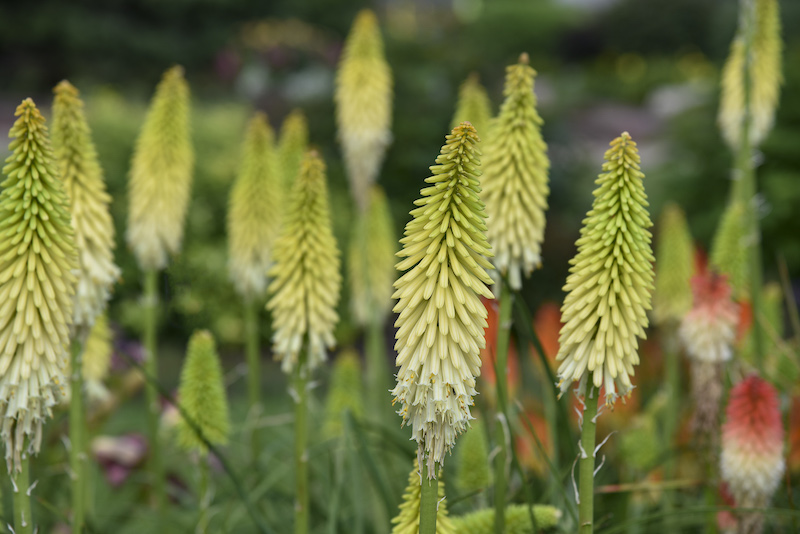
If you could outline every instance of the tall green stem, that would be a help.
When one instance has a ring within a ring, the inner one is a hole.
[[[159,439],[159,429],[160,409],[158,387],[154,382],[158,380],[158,361],[156,332],[157,328],[158,302],[158,271],[150,269],[145,272],[143,305],[144,309],[144,337],[143,341],[146,355],[145,362],[145,369],[151,379],[146,382],[146,396],[148,419],[148,428],[150,444],[150,471],[152,479],[155,502],[160,520],[165,500],[165,478],[163,460],[161,455]]]
[[[29,456],[27,452],[23,452],[21,460],[19,464],[20,470],[18,473],[12,473],[13,487],[14,493],[13,497],[14,511],[14,525],[16,534],[33,534],[33,523],[31,511],[30,496],[28,492],[30,491],[29,472]]]
[[[245,323],[247,374],[248,401],[250,418],[254,423],[251,436],[251,446],[253,463],[258,458],[260,450],[258,421],[261,414],[260,388],[261,378],[258,313],[259,308],[255,299],[249,298],[245,300]]]
[[[584,400],[585,406],[581,436],[581,444],[582,448],[579,464],[579,534],[593,534],[594,479],[595,459],[594,452],[596,440],[596,418],[597,414],[599,391],[595,389],[589,377]]]
[[[495,480],[494,493],[495,515],[495,534],[505,534],[505,513],[507,489],[507,466],[509,454],[508,450],[510,427],[508,423],[508,389],[507,378],[508,356],[510,337],[512,302],[512,296],[508,285],[500,281],[501,288],[499,316],[495,357],[496,363],[497,420],[495,438],[499,451],[495,458]]]
[[[85,448],[86,440],[84,435],[85,425],[85,416],[83,394],[83,383],[82,362],[83,344],[81,340],[76,339],[72,342],[71,353],[71,394],[69,415],[70,459],[73,517],[72,526],[72,534],[79,534],[84,531],[85,523],[86,497],[86,486],[85,481],[87,474],[85,467],[87,457]]]
[[[667,454],[664,466],[664,480],[669,481],[675,480],[676,472],[676,440],[678,423],[681,410],[680,354],[678,350],[677,323],[671,322],[664,326],[662,334],[662,345],[664,354],[668,389],[667,408],[665,413],[664,428],[664,445],[667,450]],[[674,490],[665,490],[663,505],[664,513],[664,532],[675,532],[674,517],[673,513],[675,506],[675,495]]]
[[[750,295],[754,319],[752,327],[756,365],[763,375],[764,345],[764,334],[760,319],[761,315],[761,303],[762,269],[760,247],[761,238],[757,199],[756,200],[757,188],[754,164],[753,149],[750,137],[750,131],[752,122],[751,109],[752,80],[750,75],[752,71],[752,42],[756,24],[755,1],[749,0],[741,3],[744,47],[743,106],[743,116],[740,143],[736,157],[736,166],[738,174],[738,194],[736,199],[745,205],[747,235],[746,239],[750,284]]]
[[[437,511],[438,505],[438,480],[428,478],[426,473],[427,469],[422,465],[419,465],[422,474],[420,504],[420,513],[419,534],[436,534]]]
[[[208,457],[205,455],[200,458],[199,473],[200,477],[198,494],[199,498],[198,503],[199,512],[198,521],[197,534],[206,534],[208,525],[208,517],[207,510],[210,505],[209,498],[209,474]]]
[[[295,412],[295,440],[294,444],[295,478],[295,534],[309,534],[309,506],[308,455],[308,392],[307,388],[308,372],[306,364],[307,358],[305,352],[301,351],[295,372],[294,388]]]

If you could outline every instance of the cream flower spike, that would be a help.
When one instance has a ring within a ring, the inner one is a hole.
[[[595,182],[599,186],[594,192],[594,200],[576,244],[578,248],[564,290],[568,292],[562,307],[562,327],[559,338],[560,346],[557,358],[561,363],[558,370],[559,386],[563,395],[573,382],[579,382],[578,395],[583,396],[589,377],[596,388],[605,387],[606,403],[612,407],[618,395],[627,396],[633,388],[630,378],[634,373],[634,366],[639,363],[638,338],[644,338],[648,320],[646,311],[650,309],[654,274],[648,206],[636,144],[626,131],[612,142],[605,154],[604,171]]]
[[[277,150],[279,156],[283,178],[283,189],[286,193],[291,190],[299,172],[302,160],[308,147],[309,136],[307,119],[301,110],[297,109],[291,111],[282,124]]]
[[[498,116],[490,123],[483,167],[483,193],[488,219],[488,234],[495,256],[494,261],[499,273],[507,274],[510,287],[517,290],[522,287],[522,275],[528,276],[541,265],[541,245],[544,238],[545,214],[549,192],[548,175],[550,164],[547,155],[547,148],[540,131],[543,122],[536,110],[536,97],[533,91],[535,72],[529,65],[527,54],[522,54],[518,63],[507,67],[504,95],[505,99]]]
[[[283,372],[291,373],[295,367],[301,350],[308,350],[308,364],[309,372],[326,360],[326,351],[335,345],[333,331],[338,320],[336,308],[340,294],[341,281],[340,266],[340,255],[332,229],[324,162],[315,150],[311,150],[305,156],[290,198],[282,232],[273,249],[274,265],[269,274],[273,279],[268,289],[270,297],[267,307],[273,318],[273,349],[277,359],[281,360]]]
[[[345,44],[337,71],[335,99],[338,134],[344,155],[344,159],[352,193],[360,209],[365,210],[367,206],[369,185],[376,181],[386,149],[391,141],[392,95],[392,74],[384,54],[384,47],[377,19],[372,10],[364,9],[357,15]]]
[[[428,457],[428,477],[432,478],[454,445],[456,437],[467,429],[476,383],[481,368],[480,349],[485,347],[484,330],[487,326],[487,312],[479,297],[493,298],[487,286],[492,281],[485,270],[493,268],[485,256],[492,256],[487,239],[484,206],[480,199],[478,135],[470,123],[465,122],[453,130],[432,167],[432,176],[424,180],[431,186],[423,188],[401,242],[404,248],[396,254],[404,259],[397,264],[397,271],[408,271],[395,282],[397,304],[393,310],[400,315],[396,322],[397,384],[393,391],[394,402],[399,402],[403,423],[412,426],[412,438],[417,441],[419,462]]]
[[[84,330],[83,335],[87,335],[98,316],[105,310],[114,284],[120,276],[120,269],[114,264],[113,251],[115,244],[113,221],[109,212],[111,198],[106,189],[101,168],[84,112],[84,106],[77,89],[66,80],[59,83],[54,90],[53,118],[51,134],[56,164],[59,168],[65,191],[69,199],[76,244],[79,252],[80,266],[74,309],[74,325]]]
[[[0,195],[0,411],[3,415],[1,435],[5,445],[5,455],[9,471],[18,470],[22,455],[39,451],[44,420],[51,416],[51,410],[65,395],[65,372],[68,362],[69,332],[72,319],[78,260],[74,234],[70,221],[69,203],[54,162],[45,120],[31,99],[26,99],[18,107],[15,114],[18,118],[10,130],[10,152],[2,172],[6,175]]]
[[[106,315],[102,314],[97,317],[87,339],[82,357],[82,372],[87,396],[90,400],[101,401],[109,397],[109,392],[104,383],[108,376],[111,364],[113,334]]]
[[[257,113],[248,126],[243,147],[239,175],[231,191],[228,214],[229,268],[231,278],[236,288],[243,297],[250,298],[262,295],[267,288],[267,273],[272,263],[272,249],[280,230],[283,207],[283,177],[278,164],[274,143],[274,136],[264,113]]]
[[[183,237],[185,219],[189,203],[194,158],[189,129],[190,112],[189,88],[184,78],[182,68],[177,66],[166,71],[158,85],[136,144],[128,183],[129,205],[127,240],[142,270],[158,270],[166,267],[169,256],[178,253]]]

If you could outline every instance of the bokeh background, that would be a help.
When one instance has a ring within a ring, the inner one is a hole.
[[[460,83],[475,70],[499,110],[505,67],[527,51],[537,72],[536,89],[552,166],[543,266],[524,287],[525,301],[540,311],[536,325],[543,342],[553,344],[559,327],[557,309],[570,258],[608,142],[626,129],[639,144],[654,221],[667,201],[677,201],[686,212],[698,247],[707,251],[730,191],[732,158],[716,126],[720,71],[736,28],[738,5],[733,0],[387,0],[375,2],[340,0],[39,0],[0,3],[0,132],[10,129],[16,104],[29,95],[49,114],[53,86],[66,77],[82,91],[110,193],[117,232],[117,261],[123,272],[109,311],[123,338],[136,339],[140,330],[141,275],[124,241],[127,175],[135,141],[150,96],[163,71],[175,63],[183,65],[192,90],[192,129],[197,162],[183,250],[164,273],[161,288],[166,305],[161,322],[163,382],[175,386],[186,340],[194,328],[209,328],[220,342],[232,397],[243,397],[241,342],[243,335],[240,301],[228,279],[225,224],[228,194],[237,171],[244,126],[254,110],[265,110],[275,130],[292,108],[301,108],[309,119],[311,143],[320,149],[328,165],[335,230],[342,250],[350,235],[354,211],[336,138],[333,98],[334,73],[345,37],[357,11],[371,6],[380,18],[394,84],[393,138],[378,182],[389,195],[398,237],[447,132]],[[800,287],[800,32],[800,1],[782,0],[785,81],[773,131],[760,148],[758,173],[765,279],[777,280],[780,261],[786,261],[797,298]],[[347,287],[343,290],[337,339],[340,346],[361,345],[361,334],[350,319]],[[289,402],[278,366],[268,366],[266,380],[273,383],[274,417],[281,418]],[[129,431],[132,422],[117,418],[103,429],[108,433]],[[107,519],[121,502],[97,495]],[[122,408],[132,418],[141,418],[144,411]],[[292,497],[285,493],[274,507],[287,504]],[[262,328],[263,346],[268,346],[269,328]],[[288,433],[274,449],[288,446]],[[387,347],[394,334],[386,324]]]
[[[676,200],[685,210],[698,245],[707,249],[730,189],[732,158],[716,127],[719,73],[736,27],[737,3],[726,0],[675,0],[657,3],[634,0],[393,0],[369,3],[340,0],[291,1],[287,0],[86,0],[79,2],[41,1],[0,3],[0,131],[9,129],[17,102],[29,95],[47,109],[53,85],[66,77],[82,90],[109,188],[115,199],[112,208],[118,231],[118,260],[125,272],[111,309],[127,328],[135,328],[138,314],[129,307],[140,286],[134,260],[124,244],[125,188],[132,148],[147,101],[162,72],[172,64],[183,64],[193,92],[193,134],[198,159],[184,251],[170,267],[169,327],[178,337],[195,326],[208,326],[223,343],[239,341],[242,328],[235,296],[226,278],[224,220],[228,191],[235,175],[245,121],[256,108],[266,111],[275,129],[294,106],[303,109],[309,118],[312,143],[321,149],[329,168],[337,235],[342,243],[348,239],[352,211],[335,131],[333,97],[334,72],[346,33],[358,9],[374,7],[382,21],[388,60],[395,76],[394,135],[379,181],[391,198],[398,235],[447,131],[459,84],[472,71],[478,72],[497,109],[501,101],[504,69],[525,50],[538,74],[536,89],[552,164],[550,201],[543,268],[525,288],[532,305],[561,298],[560,289],[607,141],[627,129],[640,144],[653,216],[667,200]],[[800,201],[800,36],[791,29],[800,27],[800,2],[782,1],[781,10],[785,44],[785,79],[774,129],[762,147],[764,164],[758,168],[766,277],[776,279],[777,257],[783,256],[795,278],[800,272],[800,220],[795,213]],[[349,336],[350,325],[344,312],[340,335]]]

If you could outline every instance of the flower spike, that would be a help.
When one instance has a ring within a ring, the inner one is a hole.
[[[679,322],[692,306],[692,298],[691,279],[694,268],[694,249],[690,232],[683,212],[677,204],[669,203],[663,209],[659,223],[659,231],[656,254],[658,266],[656,270],[655,287],[653,298],[653,316],[656,323],[662,324],[669,321]]]
[[[744,118],[744,77],[749,74],[751,83],[750,100],[751,125],[749,131],[750,142],[754,145],[759,145],[764,139],[772,128],[783,77],[781,66],[782,49],[779,4],[778,0],[754,0],[754,24],[752,40],[752,55],[749,68],[750,73],[745,73],[745,40],[744,32],[748,30],[741,23],[736,37],[732,43],[730,53],[722,72],[722,88],[718,118],[718,122],[725,140],[732,148],[737,149],[741,143],[742,129]]]
[[[274,136],[264,113],[257,113],[250,122],[245,137],[239,175],[231,192],[228,214],[229,258],[229,271],[236,288],[244,298],[262,295],[267,286],[267,273],[272,263],[272,247],[280,230],[283,202],[283,185],[274,145]]]
[[[476,377],[480,375],[480,349],[485,346],[484,330],[487,325],[487,313],[479,297],[493,298],[487,286],[492,281],[485,270],[493,268],[485,256],[491,256],[490,247],[485,235],[486,229],[484,206],[480,199],[478,135],[470,123],[465,122],[453,130],[431,169],[433,175],[425,180],[431,186],[423,188],[401,242],[404,248],[396,254],[403,259],[396,266],[399,271],[407,271],[395,283],[397,303],[393,310],[400,315],[396,321],[397,383],[393,391],[394,401],[402,404],[398,412],[412,429],[412,435],[418,444],[418,458],[421,465],[424,454],[428,456],[428,477],[432,478],[455,442],[456,437],[466,430],[475,391]]]
[[[8,470],[19,469],[22,454],[39,452],[44,420],[51,415],[51,410],[64,396],[65,372],[68,360],[69,328],[72,322],[78,260],[74,232],[70,223],[69,202],[55,165],[45,120],[31,99],[26,99],[16,108],[17,119],[10,131],[10,154],[3,169],[5,175],[0,196],[0,411],[3,415],[0,436],[4,442]]]
[[[187,356],[181,373],[178,400],[183,409],[202,433],[204,438],[214,445],[222,445],[227,443],[230,430],[229,413],[222,372],[214,338],[208,331],[202,330],[194,333],[190,339],[187,349]],[[181,417],[178,427],[178,440],[180,445],[191,452],[195,450],[204,454],[208,453],[206,444],[198,437],[194,429]]]
[[[504,93],[505,97],[499,116],[490,122],[484,166],[483,193],[488,219],[488,233],[495,255],[494,262],[499,272],[508,275],[511,289],[521,289],[523,274],[529,276],[541,263],[541,245],[544,238],[545,214],[549,192],[548,175],[550,163],[547,154],[547,148],[540,131],[543,122],[536,109],[536,97],[533,91],[535,70],[529,66],[527,54],[522,54],[518,63],[507,67]]]
[[[166,71],[157,87],[134,151],[128,188],[130,203],[128,220],[127,241],[134,253],[141,269],[145,270],[162,269],[167,266],[168,256],[179,251],[183,235],[185,218],[188,208],[194,159],[189,130],[189,89],[183,75],[182,67],[177,66]]]
[[[344,159],[352,193],[360,209],[366,210],[368,186],[376,181],[385,151],[391,140],[392,88],[392,75],[384,54],[384,48],[377,19],[373,12],[365,9],[358,14],[346,41],[337,72],[335,97],[338,135],[344,154]]]
[[[562,308],[562,326],[557,360],[562,362],[557,372],[562,395],[575,380],[580,383],[578,394],[582,396],[590,375],[595,388],[605,387],[606,404],[612,406],[618,395],[627,396],[633,388],[630,378],[634,373],[634,366],[639,363],[638,338],[644,338],[648,322],[646,311],[650,309],[654,274],[648,206],[636,144],[626,131],[611,143],[611,147],[605,154],[604,171],[595,182],[599,186],[594,192],[594,200],[576,244],[578,248],[564,290],[568,292]]]
[[[80,262],[74,309],[74,324],[88,332],[99,315],[105,310],[113,286],[121,272],[112,259],[115,245],[113,221],[109,211],[111,198],[106,189],[101,168],[78,90],[66,80],[59,83],[54,90],[52,134],[52,143],[55,157],[68,199]]]
[[[301,350],[308,350],[308,366],[311,371],[326,359],[325,349],[335,346],[333,330],[338,320],[336,308],[341,287],[340,256],[332,230],[324,161],[314,149],[306,154],[292,192],[282,232],[273,249],[275,263],[270,272],[273,279],[268,289],[270,296],[267,308],[272,313],[274,326],[273,347],[277,359],[281,360],[283,372],[292,373]],[[308,347],[303,346],[307,335]]]
[[[451,124],[451,129],[457,127],[461,122],[468,121],[473,125],[480,136],[486,137],[490,120],[492,115],[491,104],[485,88],[481,85],[477,74],[473,72],[468,77],[462,84],[459,90],[459,94],[456,109]]]
[[[303,157],[307,149],[309,136],[307,119],[301,110],[295,109],[285,118],[281,127],[278,151],[284,181],[282,189],[286,192],[290,191],[293,186],[300,169]]]
[[[354,318],[359,324],[364,325],[377,322],[381,325],[391,308],[392,285],[395,277],[394,265],[396,248],[396,239],[390,209],[385,195],[379,186],[373,185],[371,191],[367,210],[359,216],[350,247],[348,260],[349,278],[352,293],[351,304]]]

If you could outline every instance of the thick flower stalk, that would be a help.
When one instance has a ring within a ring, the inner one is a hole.
[[[747,214],[745,206],[735,200],[728,205],[723,213],[713,239],[710,255],[710,263],[718,272],[726,275],[736,298],[749,298],[750,292],[750,277],[748,259],[748,246],[746,242],[747,228]]]
[[[283,176],[283,190],[287,192],[291,190],[301,167],[301,163],[308,146],[309,136],[307,119],[301,110],[295,109],[289,113],[282,124],[277,149],[279,159]]]
[[[676,203],[669,203],[664,207],[659,222],[659,232],[656,250],[657,265],[653,298],[653,317],[656,324],[679,323],[692,306],[691,278],[694,270],[694,249],[691,235],[682,209]]]
[[[391,140],[392,90],[392,74],[384,54],[384,47],[375,13],[369,10],[362,10],[357,16],[346,41],[337,71],[335,96],[338,136],[344,155],[344,160],[353,196],[361,211],[367,207],[369,185],[376,181],[385,152]]]
[[[39,452],[42,436],[42,426],[64,394],[70,330],[72,321],[78,259],[74,232],[70,223],[69,202],[54,160],[45,120],[31,99],[26,99],[16,108],[17,119],[8,134],[12,139],[3,172],[5,177],[0,195],[0,352],[0,410],[3,416],[1,435],[4,442],[8,470],[20,471],[22,456]]]
[[[403,496],[403,501],[400,505],[398,515],[392,519],[393,528],[390,534],[418,534],[420,530],[421,484],[437,484],[439,502],[436,513],[436,534],[454,534],[458,532],[469,532],[455,529],[449,516],[445,496],[445,487],[443,479],[436,481],[430,481],[423,478],[418,461],[415,459],[413,468],[409,475],[409,482]]]
[[[653,256],[650,245],[651,235],[648,228],[652,226],[647,209],[648,205],[639,164],[640,158],[634,142],[626,131],[611,143],[611,147],[605,154],[604,171],[595,182],[599,186],[595,191],[592,209],[588,213],[576,244],[578,248],[564,290],[568,292],[562,307],[562,323],[557,360],[562,362],[558,370],[559,384],[563,395],[574,381],[580,382],[577,392],[582,396],[590,375],[595,388],[605,387],[606,405],[613,405],[618,395],[627,396],[633,387],[630,378],[634,373],[634,366],[639,363],[638,338],[644,338],[653,287]]]
[[[344,433],[344,418],[347,412],[357,418],[361,417],[364,411],[364,406],[362,386],[362,371],[358,355],[351,349],[340,354],[334,362],[330,385],[325,404],[325,418],[322,431],[324,436],[329,439],[342,437]]]
[[[529,276],[533,270],[541,265],[541,245],[544,238],[545,214],[549,192],[548,174],[550,165],[547,155],[547,148],[540,131],[543,122],[536,109],[536,97],[533,91],[535,72],[529,65],[527,54],[522,54],[518,63],[507,67],[504,92],[505,98],[498,116],[490,123],[483,167],[483,195],[489,220],[488,236],[495,254],[494,262],[499,272],[507,275],[512,289],[521,289],[522,275]]]
[[[197,434],[198,429],[206,441],[214,445],[221,445],[227,443],[230,432],[229,412],[220,362],[213,336],[208,331],[202,330],[194,333],[188,343],[186,359],[181,372],[178,394],[178,400],[190,423],[182,417],[178,424],[178,443],[188,451],[196,451],[204,455],[208,452],[207,445]]]
[[[731,290],[724,275],[720,275],[710,272],[704,272],[692,278],[693,298],[693,308],[685,317],[680,327],[679,334],[686,351],[692,362],[692,394],[695,406],[695,411],[692,422],[693,430],[704,440],[714,440],[719,423],[720,402],[724,391],[723,376],[724,365],[732,358],[738,320],[738,306],[731,300]]]
[[[95,318],[105,310],[113,286],[120,274],[119,268],[114,264],[113,251],[115,245],[113,221],[109,211],[111,197],[107,192],[99,162],[78,90],[67,81],[62,81],[54,88],[53,117],[51,135],[55,159],[69,202],[71,216],[80,263],[74,309],[74,325],[83,329],[85,335],[95,322]]]
[[[456,108],[451,124],[451,129],[456,127],[464,121],[470,122],[476,129],[479,135],[486,139],[489,125],[492,114],[491,104],[485,88],[481,85],[477,74],[472,72],[460,87]]]
[[[562,511],[550,505],[533,505],[532,510],[535,526],[531,520],[531,512],[526,504],[513,504],[505,508],[506,525],[505,534],[526,534],[545,531],[556,528],[562,515]],[[483,509],[458,517],[452,517],[452,524],[455,532],[474,534],[494,534],[494,509]]]
[[[267,285],[267,273],[272,263],[272,247],[280,231],[283,203],[283,181],[274,144],[274,135],[265,114],[257,113],[249,123],[243,144],[239,174],[231,192],[227,221],[229,252],[229,268],[230,276],[238,292],[246,299],[256,298],[265,292]]]
[[[396,322],[397,384],[393,391],[394,402],[399,402],[403,423],[412,426],[412,437],[418,442],[418,458],[421,465],[424,456],[428,456],[428,477],[432,478],[460,434],[465,431],[471,416],[476,379],[480,374],[480,351],[485,345],[484,330],[487,325],[487,313],[479,297],[493,298],[487,286],[492,281],[486,271],[492,264],[485,258],[491,254],[487,239],[484,206],[480,198],[478,136],[470,123],[462,123],[448,135],[434,166],[429,167],[433,175],[425,180],[431,186],[423,188],[401,242],[403,249],[396,254],[404,259],[397,264],[398,271],[408,271],[395,282],[397,304],[393,310],[400,315]]]
[[[112,333],[106,313],[97,317],[85,344],[82,359],[82,370],[84,385],[89,400],[101,401],[107,398],[109,393],[104,383],[110,371],[112,351]]]
[[[737,507],[746,508],[765,508],[781,482],[785,467],[783,450],[784,434],[777,392],[770,384],[757,376],[750,376],[735,386],[731,391],[726,413],[726,421],[722,429],[722,451],[720,459],[721,474],[735,500]],[[763,514],[756,512],[744,512],[740,532],[759,534],[763,528]]]
[[[336,309],[341,287],[340,255],[331,226],[325,164],[317,152],[312,150],[306,154],[289,201],[282,232],[273,249],[274,265],[270,272],[272,280],[268,290],[270,297],[267,308],[272,313],[274,326],[273,349],[277,359],[282,360],[282,369],[289,374],[295,368],[301,350],[307,350],[307,365],[311,371],[326,359],[326,349],[335,346],[333,330],[338,320]]]
[[[779,8],[779,0],[752,0],[756,7],[753,11],[754,17],[747,16],[746,12],[753,8],[743,9],[743,18],[722,72],[722,90],[718,118],[718,122],[727,143],[735,150],[740,146],[745,112],[745,76],[749,76],[750,110],[749,141],[754,146],[759,145],[771,130],[779,98],[780,86],[783,82],[781,61],[782,47]],[[744,33],[751,31],[751,59],[749,63],[749,72],[746,73],[746,38]]]
[[[382,324],[391,309],[392,287],[396,272],[394,268],[396,247],[395,233],[388,202],[385,195],[379,186],[372,186],[367,211],[360,215],[351,240],[348,261],[350,286],[352,295],[351,302],[353,316],[358,323],[364,326],[373,323]]]
[[[159,270],[166,267],[169,255],[179,252],[183,235],[185,218],[189,202],[194,157],[191,143],[189,127],[189,89],[183,75],[183,69],[177,66],[167,70],[157,88],[135,146],[128,187],[129,207],[127,240],[142,270]]]

